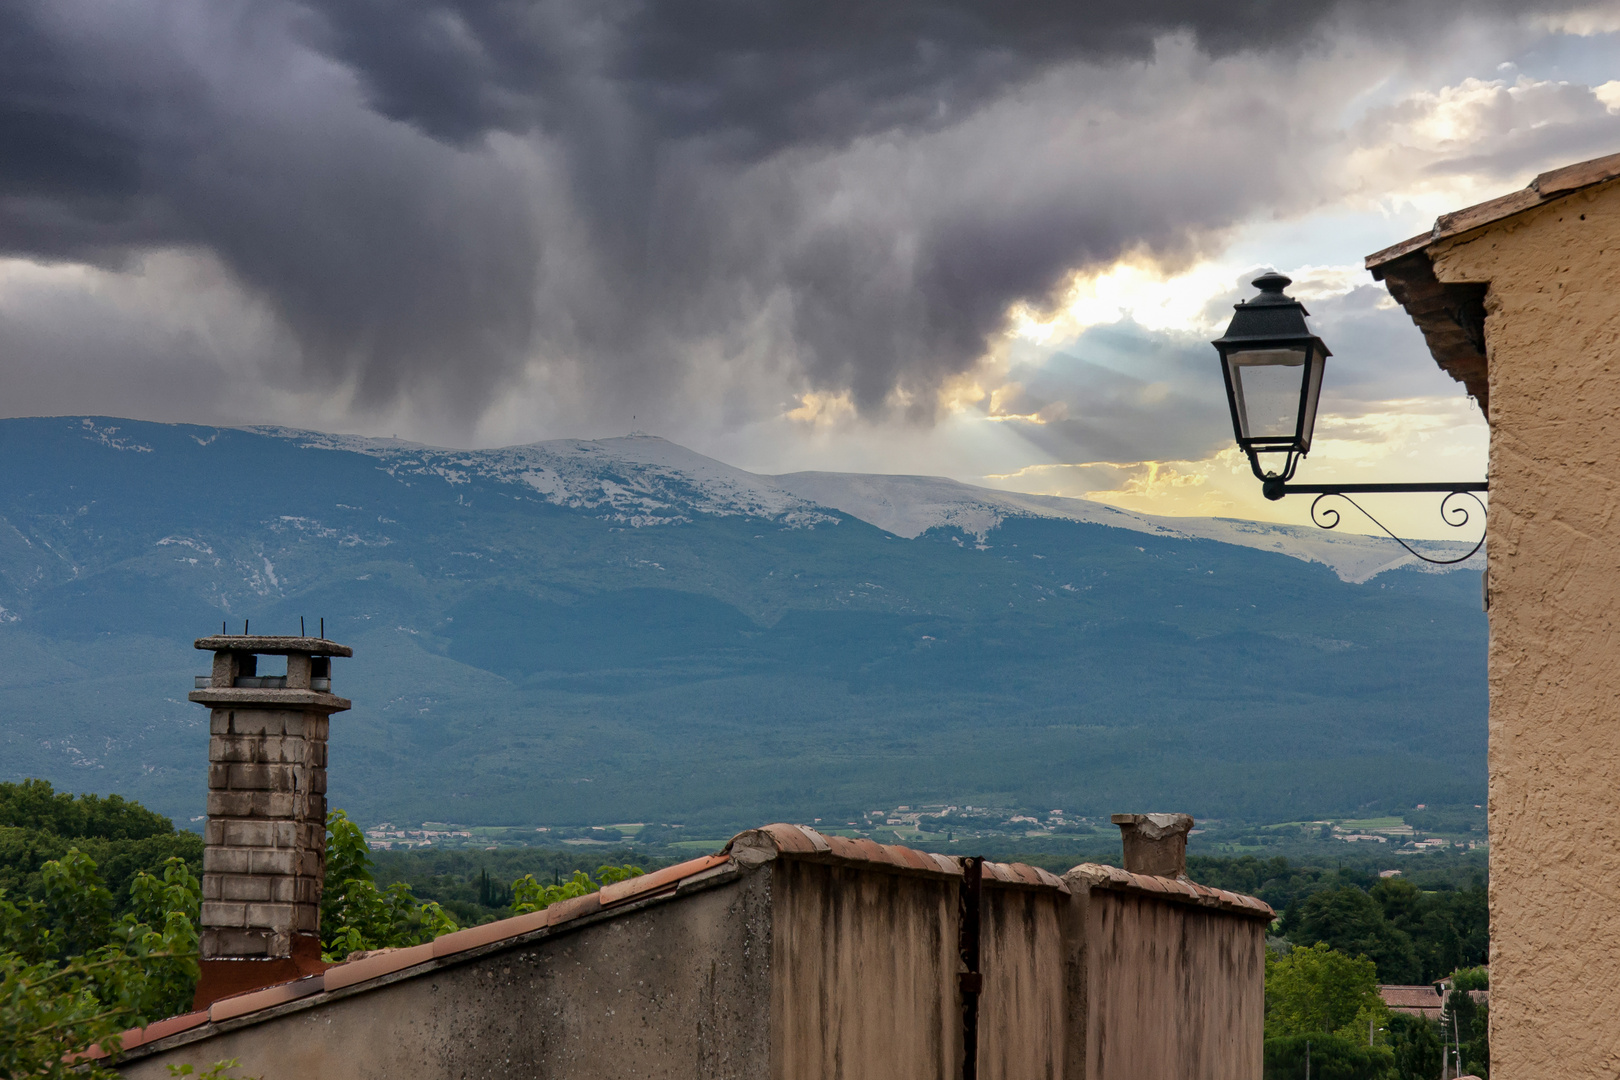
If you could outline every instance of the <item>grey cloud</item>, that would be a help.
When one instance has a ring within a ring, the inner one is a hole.
[[[849,390],[864,413],[881,414],[902,390],[923,417],[939,380],[971,367],[1012,300],[1043,297],[1069,269],[1143,246],[1173,256],[1299,185],[1310,116],[1267,86],[1259,53],[1295,54],[1329,27],[1364,26],[1391,35],[1451,18],[1464,4],[1149,1],[1137,4],[689,3],[329,0],[325,3],[20,0],[0,9],[0,253],[116,265],[154,248],[202,251],[286,328],[294,345],[268,380],[352,397],[358,409],[408,408],[469,427],[503,390],[529,373],[604,416],[690,413],[692,400],[740,417],[779,406],[784,392]]]

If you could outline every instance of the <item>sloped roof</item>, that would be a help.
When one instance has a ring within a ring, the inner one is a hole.
[[[1378,986],[1379,994],[1389,1009],[1433,1018],[1439,1016],[1444,1001],[1433,985],[1390,985]]]
[[[1436,278],[1428,251],[1433,244],[1486,226],[1592,186],[1620,178],[1620,154],[1612,154],[1539,174],[1525,189],[1441,216],[1429,231],[1367,256],[1364,264],[1375,280],[1384,281],[1395,300],[1402,305],[1421,331],[1437,364],[1464,384],[1488,418],[1489,408],[1484,331],[1484,298],[1487,287],[1482,283],[1442,283]]]
[[[1365,267],[1372,271],[1436,242],[1488,225],[1582,189],[1620,177],[1620,152],[1566,166],[1539,174],[1525,189],[1440,216],[1431,230],[1366,256]]]
[[[948,878],[963,876],[960,857],[921,852],[911,848],[825,834],[806,826],[778,823],[737,834],[722,851],[601,888],[598,892],[552,904],[543,910],[457,931],[424,945],[379,951],[329,968],[326,972],[216,1001],[209,1008],[123,1032],[122,1051],[156,1052],[156,1043],[212,1025],[227,1025],[226,1030],[276,1016],[308,998],[345,996],[427,972],[484,950],[492,951],[535,940],[595,917],[612,917],[664,899],[707,888],[737,877],[744,866],[780,857],[865,867],[890,873]],[[1083,864],[1068,873],[1094,887],[1130,891],[1158,899],[1200,904],[1252,917],[1272,918],[1272,909],[1257,899],[1179,879],[1136,874],[1099,864]],[[1066,880],[1036,866],[985,861],[984,884],[994,887],[1072,892]],[[97,1046],[84,1056],[106,1057]]]

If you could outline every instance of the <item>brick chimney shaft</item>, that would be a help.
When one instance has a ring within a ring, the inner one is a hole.
[[[221,635],[197,640],[196,649],[214,651],[212,671],[189,696],[191,701],[210,706],[209,778],[200,936],[201,974],[197,995],[198,1008],[223,997],[320,971],[320,903],[324,876],[328,716],[350,708],[351,702],[330,693],[330,657],[353,655],[347,647],[319,638]],[[260,655],[286,655],[285,677],[258,674]]]
[[[1188,833],[1194,825],[1194,818],[1184,813],[1150,813],[1146,814],[1113,814],[1110,820],[1121,828],[1124,853],[1124,868],[1130,872],[1165,877],[1184,877],[1186,873],[1186,842]]]

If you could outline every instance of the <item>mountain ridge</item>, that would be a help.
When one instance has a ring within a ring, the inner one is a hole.
[[[332,801],[361,818],[531,824],[649,820],[744,825],[766,819],[829,817],[864,806],[946,802],[1106,811],[1152,802],[1203,815],[1295,819],[1369,805],[1482,801],[1485,623],[1473,574],[1433,574],[1397,566],[1352,583],[1327,565],[1278,550],[1268,525],[1239,545],[1142,520],[1121,528],[1125,510],[1042,503],[930,478],[757,476],[648,436],[469,452],[308,433],[155,424],[97,417],[0,420],[0,764],[0,774],[41,776],[67,789],[121,790],[184,820],[201,811],[207,717],[184,697],[202,662],[189,643],[227,620],[251,619],[255,631],[293,633],[303,616],[357,651],[334,670],[335,687],[356,704],[333,725]],[[920,532],[909,540],[853,514],[850,505],[889,525]],[[912,513],[904,499],[921,486],[935,508]],[[855,500],[889,500],[895,519]]]

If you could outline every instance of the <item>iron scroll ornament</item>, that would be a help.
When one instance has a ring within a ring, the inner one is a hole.
[[[1290,494],[1312,494],[1316,496],[1311,505],[1311,517],[1314,524],[1325,530],[1335,529],[1342,518],[1336,508],[1319,506],[1325,498],[1341,497],[1414,557],[1434,565],[1453,565],[1467,561],[1481,549],[1486,538],[1483,530],[1479,539],[1467,553],[1457,558],[1437,559],[1424,555],[1394,533],[1349,495],[1353,493],[1445,493],[1440,505],[1441,519],[1451,528],[1464,528],[1472,518],[1466,505],[1453,505],[1452,500],[1463,494],[1474,500],[1482,518],[1487,518],[1488,511],[1485,502],[1475,493],[1488,491],[1488,482],[1388,484],[1296,485],[1271,477],[1264,482],[1263,493],[1267,499],[1276,500]]]

